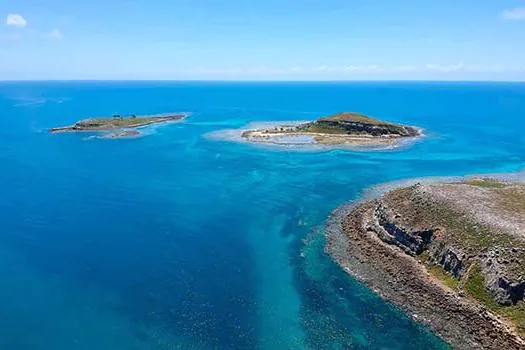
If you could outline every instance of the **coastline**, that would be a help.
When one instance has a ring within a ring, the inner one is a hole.
[[[339,207],[355,206],[359,203],[363,203],[378,198],[385,193],[394,189],[414,185],[418,183],[425,184],[434,184],[443,182],[458,183],[478,178],[489,178],[501,181],[520,182],[525,183],[525,168],[519,170],[506,173],[499,172],[497,173],[488,173],[474,174],[459,176],[432,176],[409,178],[387,182],[377,184],[364,189],[357,200],[349,201]]]
[[[419,182],[417,178],[401,182],[388,184],[379,189],[369,190],[358,200],[349,202],[335,209],[329,218],[325,228],[326,245],[325,250],[338,264],[346,272],[365,284],[384,299],[392,303],[407,313],[412,319],[429,327],[439,336],[455,348],[466,349],[525,349],[525,340],[519,336],[507,320],[496,315],[480,304],[458,293],[433,276],[417,258],[407,254],[398,246],[386,243],[375,233],[368,231],[364,224],[377,204],[377,198],[387,191],[410,183]],[[503,180],[513,179],[525,183],[525,171],[511,175],[505,174],[496,175]],[[475,176],[447,177],[446,180],[464,181]],[[426,181],[432,183],[442,182],[444,178],[431,178]]]
[[[299,151],[323,151],[336,149],[367,152],[368,151],[385,151],[403,148],[418,142],[427,137],[423,128],[413,127],[418,130],[419,135],[411,137],[393,137],[375,138],[370,136],[336,135],[327,136],[330,138],[341,138],[332,142],[318,142],[313,138],[314,134],[302,133],[298,133],[296,138],[285,135],[272,135],[270,138],[250,139],[242,135],[248,132],[284,126],[288,127],[299,125],[307,121],[259,121],[257,122],[252,122],[241,128],[237,129],[225,129],[213,131],[205,134],[205,137],[212,140],[233,142],[266,147],[273,149],[279,149]]]
[[[250,129],[241,131],[241,137],[248,142],[259,143],[269,143],[277,145],[310,144],[328,146],[337,146],[360,147],[364,148],[375,147],[386,148],[393,147],[399,143],[422,138],[424,135],[422,128],[410,126],[408,128],[415,130],[415,134],[410,136],[404,136],[392,134],[390,135],[375,135],[366,133],[360,134],[353,134],[304,131],[300,129],[301,124],[296,122],[296,126],[287,124],[275,124],[272,128]]]
[[[154,124],[158,124],[183,121],[188,117],[189,113],[162,113],[164,114],[147,115],[132,117],[128,117],[124,120],[129,121],[124,125],[119,125],[119,119],[116,120],[116,124],[112,124],[113,120],[110,118],[93,118],[80,120],[70,126],[56,127],[49,129],[49,132],[53,134],[59,133],[76,132],[114,132],[100,137],[103,138],[118,138],[134,136],[135,137],[141,133],[137,129],[149,126]],[[88,125],[90,124],[84,125],[93,121],[99,124]],[[138,120],[135,122],[135,118]]]

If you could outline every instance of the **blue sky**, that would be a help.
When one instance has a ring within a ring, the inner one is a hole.
[[[58,0],[0,0],[0,80],[39,79],[146,79],[265,80],[525,80],[525,0],[268,0],[96,0],[84,1]]]

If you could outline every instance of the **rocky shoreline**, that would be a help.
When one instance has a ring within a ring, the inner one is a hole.
[[[515,208],[514,201],[509,208],[502,205],[496,206],[491,204],[508,195],[515,201],[515,193],[525,194],[525,186],[483,181],[475,183],[418,185],[394,190],[377,199],[342,207],[334,212],[326,228],[327,250],[345,271],[363,282],[387,300],[392,302],[405,311],[415,320],[429,326],[432,330],[455,348],[462,349],[525,349],[525,340],[519,333],[523,304],[521,247],[525,245],[521,232],[524,217],[521,211],[515,220],[509,219],[513,214],[506,209]],[[459,236],[454,225],[468,230],[468,221],[437,221],[449,209],[454,210],[452,218],[468,218],[476,229],[476,239],[482,243],[472,242],[469,236]],[[517,209],[522,211],[520,196]],[[474,283],[481,278],[482,284]]]

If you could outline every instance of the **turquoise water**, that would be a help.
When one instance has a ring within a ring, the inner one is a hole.
[[[365,188],[383,182],[416,177],[519,171],[525,163],[525,138],[521,129],[525,115],[525,84],[453,83],[313,83],[23,82],[0,82],[0,245],[0,349],[443,349],[446,345],[344,273],[323,253],[322,227],[331,210],[346,201],[356,199]],[[425,127],[427,138],[404,149],[368,152],[278,149],[217,140],[203,136],[218,130],[240,128],[253,121],[306,120],[330,113],[349,109],[377,117]],[[145,137],[127,140],[89,139],[87,134],[49,135],[45,129],[95,115],[159,113],[174,111],[192,112],[187,122],[147,128]]]

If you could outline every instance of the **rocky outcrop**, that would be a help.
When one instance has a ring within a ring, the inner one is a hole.
[[[419,255],[426,249],[431,242],[435,230],[431,229],[412,229],[407,227],[403,227],[401,223],[397,223],[393,215],[380,200],[373,213],[372,220],[368,224],[371,226],[367,229],[377,233],[382,240],[388,243],[397,245],[404,250],[407,254],[414,255]]]
[[[386,123],[378,124],[366,123],[353,121],[341,120],[319,119],[319,120],[303,125],[297,129],[307,131],[314,128],[318,128],[326,130],[331,130],[348,134],[364,134],[377,137],[380,136],[414,137],[419,135],[419,131],[417,129],[410,127]]]
[[[506,305],[515,304],[520,301],[524,299],[525,287],[525,282],[512,282],[508,281],[501,277],[498,277],[497,280],[498,293],[494,295],[496,301],[502,304]]]
[[[485,277],[486,287],[496,302],[502,305],[514,305],[525,299],[525,276],[517,276],[513,274],[509,274],[507,265],[510,263],[510,259],[506,256],[502,257],[504,249],[500,248],[498,249],[492,249],[489,253],[481,255],[477,258],[481,261],[482,271]]]
[[[481,191],[473,185],[455,184],[420,185],[394,190],[377,199],[348,210],[333,223],[338,229],[327,229],[328,250],[345,270],[365,282],[380,294],[416,316],[414,318],[428,325],[455,347],[463,349],[525,349],[525,340],[517,334],[517,329],[525,334],[524,313],[525,275],[525,238],[501,229],[509,226],[496,225],[500,211],[514,210],[517,215],[523,215],[521,203],[525,203],[525,198],[515,197],[521,190],[492,184]],[[482,221],[481,216],[473,212],[477,207],[487,211],[488,206],[470,205],[467,199],[463,207],[456,196],[469,196],[471,192],[476,194],[476,200],[502,204],[498,207],[492,206],[489,213],[491,222]],[[517,328],[513,329],[492,314],[497,311],[512,324]],[[342,236],[346,236],[346,249],[341,248]],[[513,227],[520,227],[521,222],[519,217]],[[440,269],[441,273],[433,276],[435,269]]]
[[[429,261],[436,265],[440,266],[445,271],[451,274],[455,277],[459,279],[462,277],[464,271],[463,269],[466,264],[468,259],[463,252],[459,248],[453,247],[442,242],[437,241],[430,246],[429,253]]]
[[[397,305],[416,321],[429,326],[434,332],[457,349],[498,349],[519,350],[524,349],[525,342],[520,338],[513,331],[484,308],[466,298],[462,298],[430,278],[427,272],[414,258],[395,246],[379,240],[376,233],[367,230],[363,223],[370,219],[374,208],[367,203],[351,210],[348,215],[333,218],[327,230],[327,250],[344,270],[366,284],[384,298]]]
[[[371,229],[385,242],[401,247],[405,253],[414,256],[427,252],[429,262],[439,266],[445,271],[458,279],[462,279],[467,268],[475,263],[482,267],[482,272],[487,290],[497,303],[504,305],[515,304],[524,299],[525,285],[525,267],[521,263],[524,253],[514,245],[525,245],[525,240],[520,240],[507,233],[470,218],[467,208],[455,207],[453,201],[446,202],[433,196],[429,186],[417,185],[410,188],[387,194],[377,201],[373,214]],[[491,190],[486,190],[486,201],[492,201]],[[493,219],[497,212],[487,213]],[[461,188],[468,192],[473,186]],[[493,189],[494,192],[502,189]],[[478,201],[483,199],[478,196]]]

